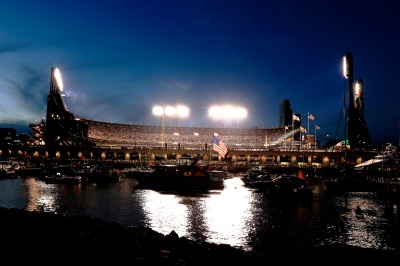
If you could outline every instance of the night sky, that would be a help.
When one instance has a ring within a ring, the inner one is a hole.
[[[214,125],[207,109],[213,105],[229,104],[246,108],[248,112],[247,117],[238,121],[238,127],[274,128],[279,126],[279,103],[284,99],[289,99],[293,112],[302,116],[302,126],[307,128],[307,113],[311,113],[316,119],[310,122],[310,134],[318,125],[317,140],[343,139],[343,103],[345,94],[348,102],[348,82],[342,74],[342,57],[350,51],[354,61],[354,80],[362,79],[364,83],[365,118],[373,144],[392,142],[397,146],[399,142],[400,27],[399,4],[395,1],[293,1],[211,0],[82,1],[22,1],[2,1],[0,11],[0,127],[15,127],[18,131],[29,132],[28,125],[45,117],[47,97],[49,93],[51,66],[60,69],[64,85],[65,100],[68,110],[80,117],[107,122],[148,125],[158,125],[160,119],[152,114],[153,105],[186,105],[190,110],[189,116],[178,125],[207,127]],[[233,123],[226,121],[223,126],[231,127]]]

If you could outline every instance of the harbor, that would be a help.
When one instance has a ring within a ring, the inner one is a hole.
[[[400,249],[398,226],[399,214],[398,209],[399,203],[398,199],[390,198],[375,191],[353,191],[331,190],[323,183],[316,184],[311,200],[301,201],[271,198],[266,194],[244,185],[240,177],[234,176],[225,180],[223,189],[204,191],[180,191],[140,189],[134,178],[123,178],[120,182],[73,184],[49,184],[33,177],[0,180],[0,204],[3,208],[24,210],[29,212],[56,213],[66,216],[84,216],[129,227],[147,227],[165,236],[174,231],[179,238],[184,237],[191,241],[212,243],[216,245],[227,245],[253,254],[266,255],[273,251],[287,255],[289,251],[298,254],[297,249],[311,250],[320,249],[326,246],[356,247],[362,249],[372,249],[386,253],[396,254]],[[362,208],[364,215],[361,221],[355,214],[355,210],[358,205]]]

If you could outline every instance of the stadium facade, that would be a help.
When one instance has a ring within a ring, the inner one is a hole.
[[[92,158],[129,160],[147,157],[151,160],[161,160],[176,159],[182,156],[202,156],[207,160],[226,160],[212,150],[212,141],[214,133],[218,133],[221,139],[227,146],[229,153],[229,161],[234,162],[243,161],[247,162],[268,163],[268,162],[294,164],[300,163],[312,165],[314,163],[328,165],[334,160],[344,161],[343,151],[333,151],[316,150],[315,143],[300,141],[301,131],[301,121],[293,121],[293,114],[288,100],[281,102],[281,126],[277,128],[210,128],[171,126],[149,126],[100,122],[79,117],[69,111],[62,97],[63,84],[58,68],[51,67],[50,92],[47,99],[47,111],[46,120],[36,125],[30,125],[37,140],[43,142],[48,157]],[[362,160],[359,155],[355,160]]]

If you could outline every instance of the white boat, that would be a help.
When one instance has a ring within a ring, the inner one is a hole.
[[[355,170],[366,170],[383,169],[388,170],[392,169],[394,170],[399,169],[399,165],[394,155],[395,155],[397,151],[397,147],[391,144],[389,144],[384,151],[373,157],[373,158],[356,165],[354,167]]]
[[[82,181],[82,177],[78,175],[68,175],[57,172],[57,173],[50,175],[45,175],[40,178],[42,180],[49,184],[80,184]]]

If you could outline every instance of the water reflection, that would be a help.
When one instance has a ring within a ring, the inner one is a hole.
[[[245,187],[239,178],[228,179],[223,190],[199,193],[186,193],[160,192],[136,188],[134,180],[125,179],[117,183],[101,185],[91,184],[69,185],[47,184],[35,178],[0,180],[0,206],[8,208],[18,208],[30,211],[37,211],[85,215],[130,226],[147,226],[163,234],[168,234],[173,230],[180,236],[184,236],[190,239],[215,243],[223,243],[261,253],[273,247],[317,246],[335,243],[379,249],[400,249],[399,219],[398,204],[379,199],[377,195],[367,192],[337,193],[328,192],[324,186],[317,187],[312,201],[300,203],[294,202],[286,203],[270,199],[265,195]],[[362,219],[356,217],[354,210],[359,205],[365,213]]]
[[[397,205],[379,200],[375,194],[366,192],[350,192],[338,198],[337,203],[339,207],[341,216],[345,225],[345,233],[343,238],[343,242],[349,245],[379,249],[393,249],[386,244],[390,239],[391,235],[390,233],[393,229],[390,225],[392,222],[390,218],[391,214],[395,214],[392,218],[399,216],[395,210]],[[359,205],[363,212],[363,216],[359,217],[355,215],[355,209]],[[392,213],[388,213],[386,209],[390,206],[394,207]]]
[[[205,219],[208,227],[207,236],[209,241],[216,243],[225,243],[234,246],[243,246],[252,227],[248,225],[247,221],[251,220],[253,215],[252,208],[252,192],[244,187],[240,179],[235,178],[233,179],[227,180],[225,189],[221,193],[221,195],[211,195],[209,199],[205,203]]]

